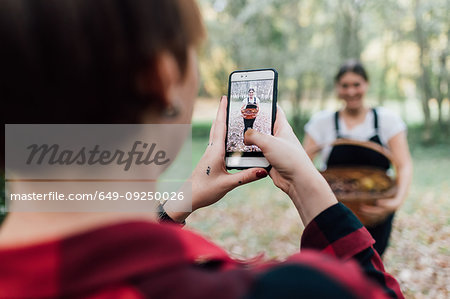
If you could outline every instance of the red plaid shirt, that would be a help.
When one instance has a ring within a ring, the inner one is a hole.
[[[403,298],[399,285],[394,278],[385,272],[380,258],[372,247],[374,242],[370,235],[350,211],[339,203],[324,211],[307,226],[302,237],[302,250],[281,263],[271,262],[238,262],[229,257],[225,251],[197,234],[182,229],[178,226],[145,222],[128,222],[95,229],[59,240],[18,248],[0,249],[0,298],[215,298],[279,298],[288,297],[319,298],[383,298],[388,297]]]

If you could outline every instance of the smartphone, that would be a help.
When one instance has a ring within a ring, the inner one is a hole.
[[[249,129],[254,129],[262,133],[273,135],[273,129],[276,113],[278,74],[275,69],[259,69],[257,70],[241,70],[232,72],[229,77],[227,117],[227,130],[225,146],[226,150],[225,160],[227,169],[243,169],[257,167],[268,168],[270,165],[259,148],[254,145],[248,146],[244,144],[244,134]]]

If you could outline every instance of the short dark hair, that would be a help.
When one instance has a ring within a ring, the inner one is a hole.
[[[248,91],[248,92],[252,92],[251,91],[255,92],[256,91],[252,88],[251,87]]]
[[[156,72],[148,71],[155,69],[158,56],[163,50],[173,54],[182,73],[186,73],[189,47],[198,45],[205,36],[205,32],[198,7],[195,0],[12,0],[1,0],[0,6],[0,95],[6,123],[135,123],[139,122],[142,112],[149,108],[161,109],[164,101],[161,80]],[[137,77],[144,72],[152,83],[144,96],[137,86]],[[4,129],[1,138],[0,162],[4,162]]]
[[[342,76],[348,72],[351,72],[360,75],[365,81],[369,82],[369,78],[366,71],[364,67],[360,61],[355,59],[350,59],[343,63],[340,67],[335,77],[335,83],[338,83]]]

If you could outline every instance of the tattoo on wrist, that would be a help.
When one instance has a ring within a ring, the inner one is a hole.
[[[206,170],[206,173],[209,177],[210,174],[211,168],[209,165]]]

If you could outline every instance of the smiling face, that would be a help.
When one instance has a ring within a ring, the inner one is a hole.
[[[352,110],[356,110],[362,108],[364,104],[363,100],[368,88],[369,84],[362,76],[357,74],[353,72],[348,72],[341,76],[341,77],[336,84],[336,88],[337,94],[339,98],[345,101],[346,109]]]

